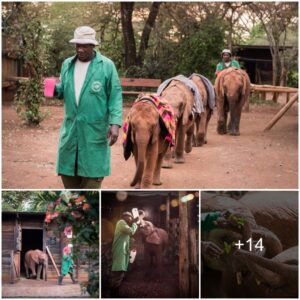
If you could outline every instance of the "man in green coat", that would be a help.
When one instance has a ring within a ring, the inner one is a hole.
[[[217,75],[223,70],[230,67],[235,67],[239,69],[240,69],[240,66],[237,60],[232,59],[232,54],[230,50],[228,49],[224,49],[222,52],[222,62],[218,63],[215,74]]]
[[[61,270],[61,274],[58,279],[58,284],[61,285],[62,285],[62,283],[63,277],[69,274],[73,283],[74,284],[78,282],[74,279],[74,262],[72,257],[71,250],[67,245],[63,250],[63,254]]]
[[[136,231],[138,227],[133,218],[132,214],[129,212],[124,212],[122,215],[122,219],[118,221],[116,226],[112,248],[112,263],[111,286],[111,297],[119,297],[119,289],[126,272],[128,268],[129,263],[130,249],[129,251],[130,238]]]
[[[55,96],[60,99],[64,99],[64,109],[65,115],[60,134],[59,146],[57,164],[57,172],[61,177],[65,188],[71,189],[100,188],[103,177],[110,175],[110,148],[117,140],[122,122],[122,94],[119,77],[114,64],[112,61],[93,49],[98,43],[96,40],[96,32],[91,28],[87,26],[83,26],[76,29],[74,33],[74,38],[69,42],[76,44],[76,55],[65,60],[62,65],[60,78],[60,82],[55,85]]]

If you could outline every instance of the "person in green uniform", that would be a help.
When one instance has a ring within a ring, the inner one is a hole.
[[[240,69],[240,66],[237,60],[232,59],[232,54],[230,50],[228,49],[224,49],[222,52],[221,57],[222,55],[222,62],[218,63],[215,74],[217,75],[223,70],[230,67],[235,67],[239,69]]]
[[[117,141],[122,121],[122,92],[117,71],[113,62],[94,49],[97,44],[95,30],[87,26],[81,26],[74,31],[74,38],[69,42],[76,45],[76,55],[65,60],[62,65],[60,77],[60,82],[56,84],[54,96],[60,99],[64,99],[64,119],[60,133],[57,163],[57,172],[61,177],[65,188],[72,189],[94,189],[101,188],[101,184],[104,177],[110,175],[110,147]]]
[[[112,248],[112,261],[111,284],[111,297],[115,298],[119,297],[119,289],[128,268],[129,263],[130,249],[129,251],[130,237],[137,231],[138,225],[134,222],[136,221],[130,212],[124,212],[122,215],[122,219],[117,222],[114,237]]]
[[[62,283],[63,277],[69,274],[74,285],[77,282],[74,277],[75,277],[74,271],[75,269],[74,261],[73,260],[71,250],[67,245],[63,250],[63,254],[61,270],[61,274],[58,279],[58,284],[61,285],[62,285]]]

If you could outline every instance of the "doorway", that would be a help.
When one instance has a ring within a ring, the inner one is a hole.
[[[25,270],[24,263],[25,253],[30,250],[34,250],[38,249],[42,251],[43,251],[43,229],[22,229],[22,241],[21,262],[21,275],[26,276],[26,272]]]

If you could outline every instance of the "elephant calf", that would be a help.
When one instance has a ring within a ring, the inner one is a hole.
[[[26,272],[26,278],[28,279],[31,277],[35,278],[39,281],[41,276],[41,271],[43,268],[43,277],[45,281],[47,280],[48,262],[48,258],[47,254],[40,250],[36,249],[37,250],[30,250],[25,253],[25,260],[24,264]],[[30,277],[29,271],[29,269],[32,273]],[[36,270],[36,266],[37,268],[37,273]]]

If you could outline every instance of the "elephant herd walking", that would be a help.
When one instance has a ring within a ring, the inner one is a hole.
[[[185,163],[184,153],[191,153],[193,146],[198,147],[207,143],[207,127],[216,105],[218,113],[218,122],[217,133],[224,134],[228,132],[232,135],[240,135],[239,129],[242,109],[250,94],[250,81],[246,71],[231,67],[219,73],[214,87],[208,79],[202,75],[193,74],[188,78],[182,75],[171,78],[163,82],[158,89],[156,94],[140,94],[134,103],[123,126],[124,135],[123,139],[124,155],[126,160],[133,154],[136,165],[136,171],[130,186],[137,188],[149,188],[153,185],[161,185],[160,174],[161,167],[172,168],[172,162]],[[230,118],[227,128],[227,116],[229,112]]]

